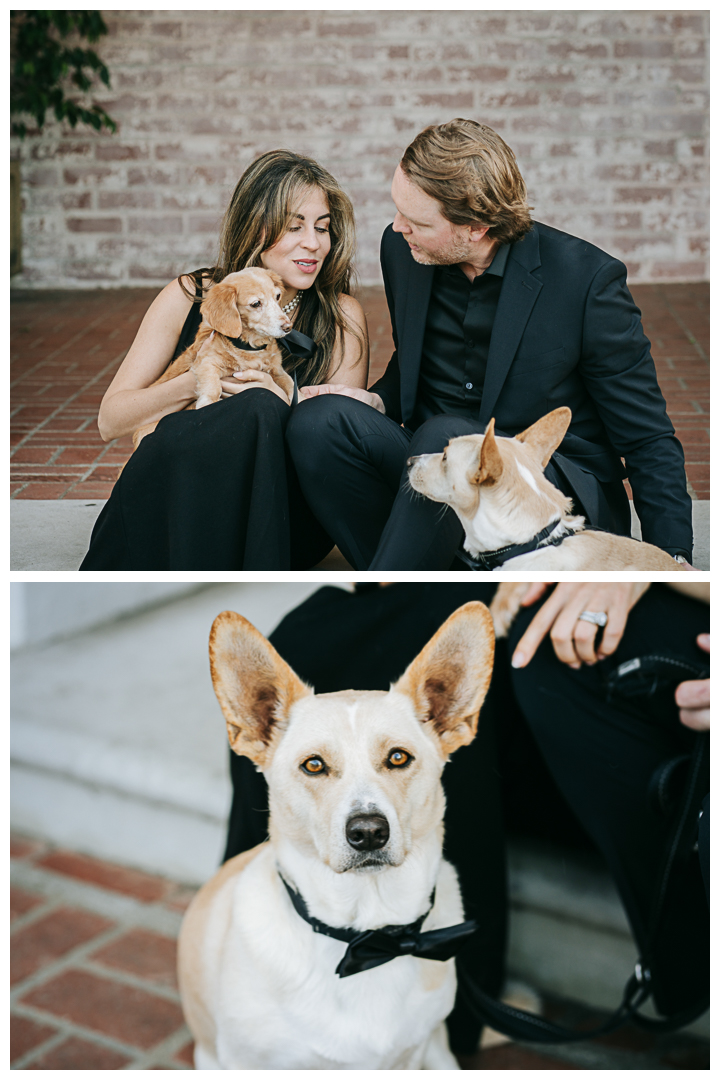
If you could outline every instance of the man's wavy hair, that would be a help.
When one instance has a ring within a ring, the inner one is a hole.
[[[407,148],[400,164],[407,177],[427,194],[438,201],[447,220],[456,225],[484,224],[489,226],[488,236],[502,243],[511,243],[520,239],[532,228],[531,209],[527,202],[527,189],[518,167],[514,153],[494,130],[475,121],[458,118],[445,124],[426,127]]]

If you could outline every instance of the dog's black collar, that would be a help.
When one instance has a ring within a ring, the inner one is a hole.
[[[301,359],[308,359],[312,357],[317,347],[316,343],[312,338],[293,329],[282,338],[278,340],[288,351],[291,355]],[[234,347],[244,351],[262,351],[268,348],[267,344],[262,346],[253,346],[239,337],[233,338],[228,336],[228,339]]]
[[[305,901],[301,894],[292,889],[281,873],[280,876],[296,911],[307,923],[311,925],[314,931],[349,944],[355,939],[368,932],[344,928],[333,927],[317,919],[310,914]],[[432,908],[435,898],[435,890],[433,890],[428,910],[413,923],[401,926],[391,925],[382,928],[379,932],[391,934],[397,934],[409,931],[412,932],[419,929]]]
[[[410,955],[442,961],[451,959],[467,938],[476,932],[478,925],[474,919],[452,927],[421,933],[420,928],[432,909],[435,899],[434,888],[431,896],[429,909],[413,923],[401,926],[389,925],[376,930],[360,931],[344,928],[331,927],[310,915],[303,897],[290,886],[279,873],[297,914],[312,927],[315,932],[346,943],[348,947],[335,972],[341,978],[381,965],[399,956]]]
[[[302,359],[310,359],[316,350],[317,346],[315,341],[307,335],[293,329],[283,338],[279,339],[292,356]],[[227,337],[231,344],[242,351],[264,351],[268,346],[253,346],[239,337],[233,338]],[[298,403],[298,389],[297,376],[293,373],[293,395],[290,404],[293,409]]]
[[[242,351],[263,351],[268,348],[267,344],[262,346],[252,346],[251,344],[239,337],[233,338],[228,336],[228,339],[234,347]]]
[[[491,551],[481,552],[476,556],[471,555],[463,549],[457,551],[456,556],[472,570],[493,570],[501,566],[509,560],[520,555],[537,550],[542,546],[557,546],[562,543],[567,536],[572,535],[576,530],[570,530],[563,527],[554,537],[550,535],[559,527],[557,521],[547,526],[525,543],[512,545]]]

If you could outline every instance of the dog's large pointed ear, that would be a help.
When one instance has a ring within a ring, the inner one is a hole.
[[[211,287],[201,306],[201,314],[212,329],[225,336],[233,338],[239,337],[242,331],[242,321],[237,304],[237,295],[235,286],[221,282]]]
[[[471,482],[477,485],[490,485],[496,483],[503,471],[503,462],[494,432],[495,421],[493,417],[487,426],[483,440],[476,474],[471,478]]]
[[[530,427],[515,436],[516,440],[525,444],[537,459],[544,470],[551,457],[562,441],[566,433],[572,418],[572,411],[566,407],[560,407],[547,414]]]
[[[492,618],[486,606],[479,602],[469,602],[454,612],[438,630],[392,689],[408,695],[413,701],[418,718],[433,727],[443,753],[446,757],[458,747],[472,741],[477,729],[478,715],[489,686],[493,668],[494,634]]]
[[[235,612],[225,611],[216,618],[211,629],[209,648],[211,673],[215,692],[226,720],[230,745],[235,753],[249,757],[261,768],[269,762],[274,742],[286,727],[290,710],[295,700],[312,693],[311,688],[301,681],[273,647],[253,625]]]

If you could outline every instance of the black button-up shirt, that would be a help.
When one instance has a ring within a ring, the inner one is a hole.
[[[510,245],[504,244],[497,249],[491,265],[471,282],[458,265],[438,266],[435,270],[425,329],[416,408],[412,426],[416,427],[434,414],[447,413],[477,418],[480,408],[491,334]]]

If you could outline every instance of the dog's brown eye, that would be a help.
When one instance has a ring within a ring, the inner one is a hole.
[[[397,748],[391,751],[387,759],[387,765],[392,768],[403,768],[410,764],[413,759],[411,755],[407,751]]]
[[[254,308],[258,308],[262,306],[262,300],[258,300],[250,304],[250,307]]]
[[[326,767],[322,758],[317,755],[313,755],[301,764],[301,768],[307,773],[311,775],[317,775],[326,772]]]
[[[444,451],[441,459],[444,464],[447,460],[447,451]]]

